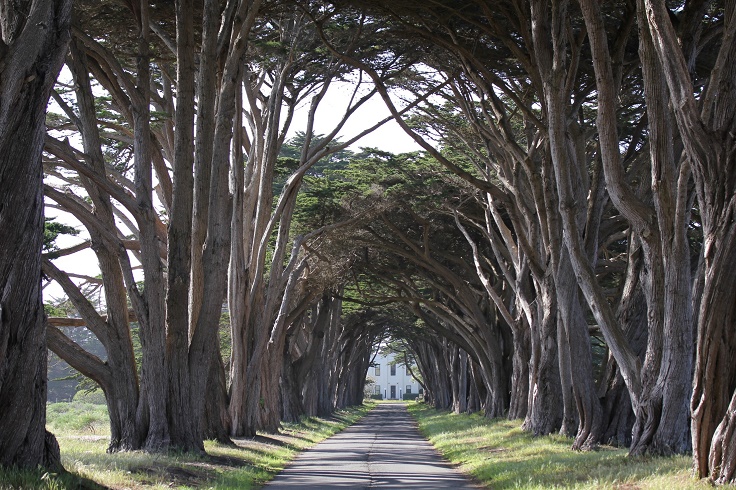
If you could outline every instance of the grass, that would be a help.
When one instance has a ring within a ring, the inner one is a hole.
[[[650,489],[707,489],[713,487],[705,480],[695,480],[691,475],[691,458],[686,456],[666,457],[628,457],[626,449],[603,446],[597,451],[577,452],[570,449],[573,440],[559,435],[536,437],[521,431],[521,420],[511,421],[503,419],[490,420],[478,415],[458,415],[436,410],[421,403],[409,403],[409,411],[418,422],[420,430],[447,459],[485,486],[495,489],[614,489],[619,490]],[[736,488],[732,485],[720,488]]]
[[[69,473],[59,475],[38,471],[0,470],[0,490],[23,488],[34,488],[50,490],[75,489],[185,489],[240,489],[257,488],[270,479],[301,451],[332,435],[357,421],[375,405],[369,404],[338,411],[329,418],[308,417],[296,424],[284,423],[279,434],[261,434],[254,438],[235,439],[235,446],[222,445],[213,441],[205,441],[206,457],[183,454],[154,454],[138,451],[106,454],[109,437],[105,407],[86,403],[72,402],[49,404],[47,412],[48,427],[56,436],[61,448],[62,463]]]
[[[106,405],[75,401],[69,402],[51,403],[47,405],[47,429],[53,433],[68,433],[90,435],[109,435],[109,423]]]

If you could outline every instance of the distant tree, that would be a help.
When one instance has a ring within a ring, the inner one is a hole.
[[[55,243],[56,239],[61,235],[71,235],[75,236],[79,234],[79,230],[71,226],[59,222],[54,218],[45,218],[44,225],[43,245],[42,248],[44,252],[56,251],[58,248]]]
[[[364,390],[364,396],[368,397],[372,394],[373,394],[375,389],[376,383],[375,379],[369,376],[366,379]]]

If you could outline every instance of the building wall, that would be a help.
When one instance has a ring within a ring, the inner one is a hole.
[[[383,399],[403,399],[403,395],[409,393],[415,394],[419,393],[420,386],[411,376],[404,365],[395,364],[395,374],[391,374],[391,365],[394,364],[394,355],[383,356],[379,354],[375,357],[374,366],[369,367],[367,376],[371,378],[375,381],[374,393],[383,395]]]

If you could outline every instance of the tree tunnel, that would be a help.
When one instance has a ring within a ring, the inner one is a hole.
[[[281,422],[361,402],[372,349],[390,337],[416,362],[428,402],[438,407],[522,420],[523,429],[537,435],[561,432],[574,438],[574,449],[589,450],[603,442],[629,446],[632,454],[694,454],[697,474],[723,484],[736,479],[736,361],[736,274],[735,94],[736,16],[730,2],[596,1],[358,1],[260,0],[149,2],[79,2],[17,2],[0,12],[3,27],[0,119],[22,125],[0,134],[0,225],[14,245],[0,259],[0,400],[30,393],[27,432],[0,446],[0,465],[30,453],[29,466],[44,464],[43,399],[46,391],[44,345],[99,386],[108,402],[112,435],[109,450],[204,451],[204,438],[230,439],[278,429]],[[419,150],[396,154],[361,145],[361,138],[391,121]],[[39,36],[20,33],[52,22],[25,23],[31,12],[57,19],[55,59],[37,58]],[[32,216],[19,211],[31,197],[40,206],[42,193],[47,214],[66,219],[83,234],[59,246],[66,229],[45,224],[39,207]],[[88,351],[67,332],[83,324],[102,346],[104,356]],[[48,303],[45,336],[38,279],[62,291],[65,299]],[[63,262],[71,257],[100,265],[94,273],[84,274]],[[67,59],[53,90],[48,70],[65,54]],[[20,169],[27,178],[20,186],[5,177]],[[385,116],[360,111],[377,100]],[[33,337],[34,354],[18,347]],[[1,413],[0,427],[12,426],[14,420]],[[27,166],[13,166],[22,153]],[[339,103],[327,95],[342,90]]]

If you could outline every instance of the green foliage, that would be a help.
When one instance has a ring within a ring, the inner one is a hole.
[[[56,218],[45,218],[44,226],[43,249],[44,252],[50,252],[58,250],[58,248],[55,243],[56,239],[61,235],[70,235],[75,236],[79,234],[79,230],[73,227],[56,221]]]
[[[219,344],[220,353],[221,357],[224,361],[226,366],[229,358],[230,358],[232,350],[231,332],[230,325],[230,317],[229,312],[224,311],[221,315],[218,328]],[[229,376],[229,371],[226,367],[226,375]]]
[[[301,162],[302,150],[306,143],[306,134],[299,130],[294,136],[282,145],[276,167],[273,185],[273,191],[275,196],[280,194],[289,176],[306,162]],[[323,177],[327,172],[344,169],[348,165],[354,153],[349,150],[342,150],[330,154],[314,163],[306,173],[307,177]],[[310,148],[314,148],[323,143],[325,139],[325,135],[315,135],[310,142]],[[339,140],[333,140],[329,143],[334,146],[340,144]]]
[[[299,230],[310,230],[357,216],[377,207],[379,203],[399,209],[408,208],[424,214],[429,210],[436,210],[448,205],[456,205],[462,185],[445,172],[435,161],[421,153],[409,153],[396,155],[373,148],[364,148],[360,153],[348,155],[330,163],[317,173],[306,177],[298,201],[298,208],[295,214],[295,227]]]
[[[455,225],[453,211],[457,208],[467,215],[476,216],[483,212],[475,199],[475,190],[447,172],[433,159],[421,153],[393,154],[375,149],[365,149],[353,157],[344,169],[326,171],[322,177],[306,178],[297,213],[297,223],[305,230],[350,219],[357,220],[357,224],[335,239],[333,247],[350,256],[351,273],[344,287],[343,313],[346,325],[361,325],[376,332],[389,330],[391,339],[408,339],[427,334],[425,327],[408,308],[406,301],[391,305],[391,300],[412,294],[428,300],[436,300],[437,290],[434,282],[439,279],[411,257],[426,254],[463,278],[469,277],[469,247]],[[413,364],[411,354],[405,346],[396,344],[401,363]],[[321,252],[327,261],[331,259],[331,250]],[[409,294],[402,284],[407,284],[415,291]],[[406,242],[411,242],[417,249],[411,250]],[[396,254],[397,249],[405,251],[406,255]]]
[[[104,393],[101,389],[97,388],[90,390],[82,390],[77,392],[74,396],[73,401],[76,402],[99,405],[105,405],[106,401]]]
[[[363,392],[364,393],[364,397],[369,398],[371,398],[374,393],[375,389],[376,382],[375,379],[370,376],[367,376],[366,379]]]
[[[68,317],[72,316],[77,312],[73,305],[69,300],[64,299],[59,301],[54,300],[44,303],[44,311],[47,316],[52,317]]]

